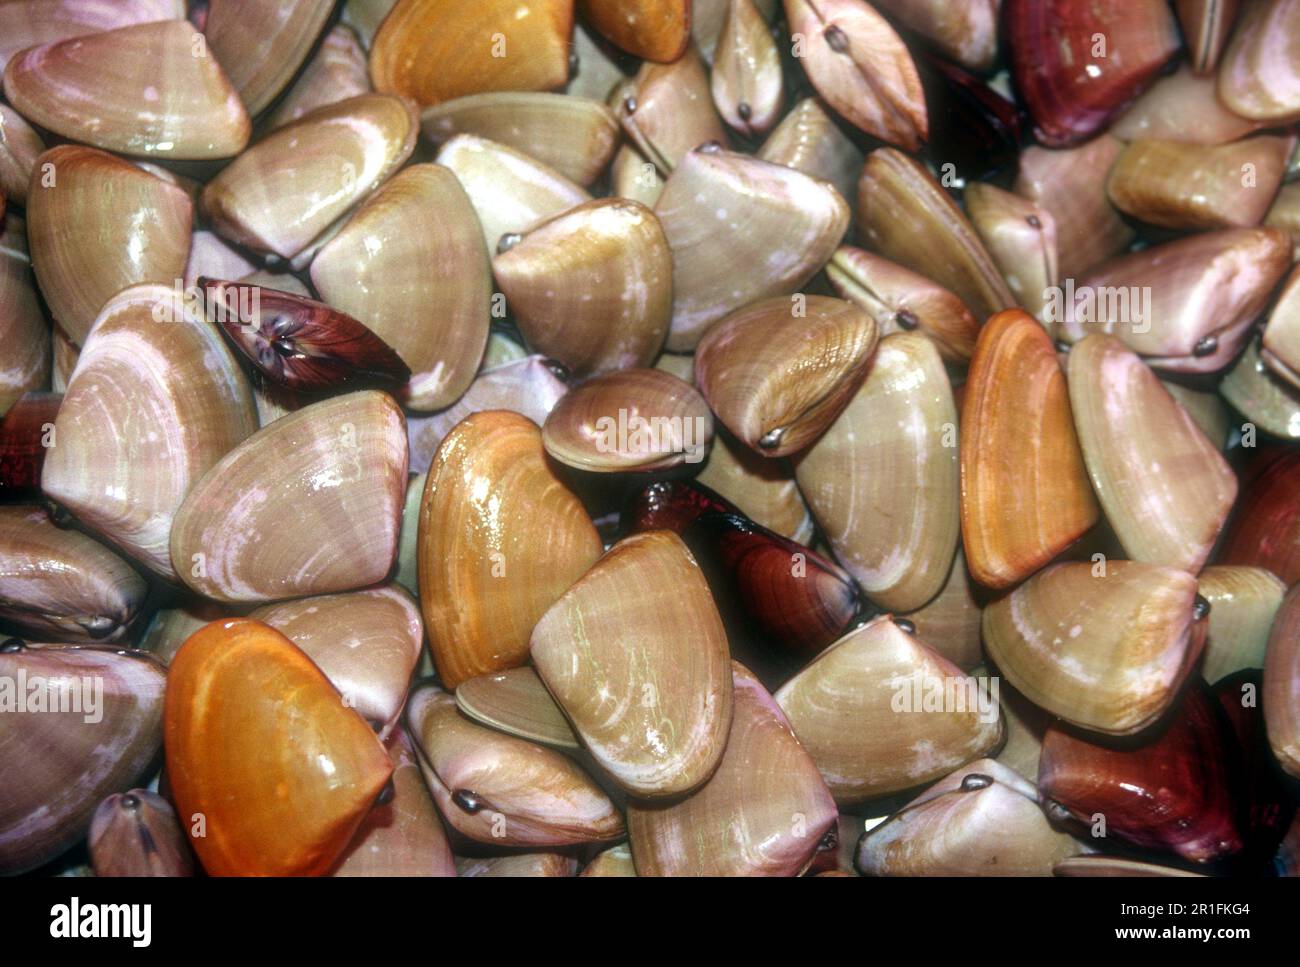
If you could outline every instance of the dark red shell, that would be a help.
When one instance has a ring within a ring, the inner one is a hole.
[[[296,391],[317,391],[337,389],[357,384],[397,386],[407,383],[411,374],[408,366],[388,344],[357,320],[318,301],[252,284],[199,278],[198,284],[208,297],[208,312],[229,340],[270,382]]]
[[[1236,515],[1231,522],[1219,556],[1220,563],[1262,567],[1272,572],[1290,587],[1300,581],[1300,450],[1289,449],[1265,455],[1243,474]]]
[[[1201,689],[1192,687],[1162,733],[1141,745],[1121,748],[1097,744],[1057,725],[1050,727],[1043,739],[1038,774],[1039,795],[1045,804],[1057,803],[1089,830],[1104,816],[1106,836],[1136,846],[1170,852],[1196,863],[1210,863],[1240,853],[1244,844],[1233,794],[1235,744],[1216,702]],[[1104,839],[1094,843],[1105,851]]]
[[[30,392],[19,398],[0,421],[0,501],[27,500],[39,494],[42,468],[47,450],[47,427],[52,427],[63,399],[60,393]]]
[[[636,533],[649,530],[664,529],[680,534],[697,518],[707,513],[727,513],[741,515],[740,510],[724,498],[708,488],[692,480],[665,480],[652,483],[633,494],[623,512],[622,521],[625,534]]]

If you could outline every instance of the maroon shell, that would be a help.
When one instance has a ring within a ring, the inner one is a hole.
[[[625,533],[636,533],[649,530],[666,529],[681,534],[691,522],[706,513],[721,513],[741,514],[738,508],[710,489],[692,480],[655,481],[635,493],[625,507],[622,517],[622,522]]]
[[[0,421],[0,501],[31,499],[39,493],[41,473],[48,446],[58,442],[50,434],[63,397],[60,393],[29,392],[19,398]]]
[[[1278,450],[1262,457],[1244,476],[1235,516],[1231,522],[1219,558],[1220,563],[1261,567],[1273,572],[1289,587],[1300,581],[1300,450]]]

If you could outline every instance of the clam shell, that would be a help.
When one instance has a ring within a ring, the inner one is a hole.
[[[780,118],[783,101],[783,81],[780,55],[768,24],[751,0],[730,0],[726,19],[716,48],[711,76],[711,88],[715,105],[730,126],[750,138],[766,134]]]
[[[622,57],[608,45],[606,41],[579,19],[574,26],[569,53],[569,79],[564,92],[572,97],[589,98],[605,102],[616,85],[627,79]]]
[[[1124,145],[1110,134],[1103,134],[1077,147],[1057,150],[1031,145],[1021,153],[1014,191],[1048,211],[1056,222],[1060,278],[1072,278],[1127,247],[1134,237],[1134,231],[1117,213],[1106,192],[1107,176]]]
[[[1221,546],[1218,562],[1228,564],[1239,564],[1266,568],[1290,587],[1300,581],[1300,470],[1300,452],[1284,452],[1260,460],[1260,466],[1244,488],[1241,500],[1227,536]]]
[[[75,345],[82,345],[98,313],[111,296],[132,285],[149,281],[169,285],[182,278],[189,249],[193,206],[185,192],[119,158],[91,148],[63,144],[44,153],[37,161],[28,202],[28,238],[34,272],[56,322]]]
[[[251,115],[260,115],[289,84],[314,48],[334,6],[331,0],[289,0],[271,5],[252,0],[209,0],[203,29],[212,50],[226,71]]]
[[[1264,225],[1281,229],[1289,234],[1293,244],[1293,261],[1300,261],[1300,183],[1291,182],[1282,186],[1264,221]]]
[[[864,161],[864,154],[842,130],[819,98],[809,97],[798,102],[785,116],[756,153],[758,159],[787,166],[831,183],[847,202],[854,201],[856,183]]]
[[[561,594],[595,562],[603,544],[583,507],[548,465],[537,425],[519,414],[496,410],[469,415],[443,440],[430,470],[420,511],[419,540],[420,599],[431,648],[443,687],[454,689],[469,678],[522,665],[527,659],[530,631]]]
[[[1049,567],[1006,596],[990,604],[983,612],[983,637],[990,657],[1014,687],[1037,705],[1083,728],[1114,735],[1135,734],[1155,722],[1169,707],[1204,645],[1206,623],[1193,613],[1198,584],[1192,576],[1176,569],[1130,561],[1108,561],[1103,564],[1065,563]]]
[[[1037,141],[1053,148],[1081,142],[1105,128],[1153,79],[1180,47],[1177,25],[1168,3],[1154,0],[1005,0],[1004,9],[1008,46],[1017,87],[1036,126]]]
[[[9,59],[4,72],[4,96],[29,121],[58,135],[107,150],[159,159],[198,160],[225,158],[237,154],[247,145],[251,131],[251,119],[215,57],[208,56],[203,38],[186,20],[175,20],[135,25],[31,48]]]
[[[1144,139],[1208,145],[1226,144],[1266,126],[1266,122],[1254,121],[1232,113],[1217,97],[1215,76],[1197,76],[1189,64],[1183,64],[1174,72],[1158,79],[1112,126],[1111,135],[1124,141]],[[1209,0],[1216,6],[1228,6],[1220,0]]]
[[[373,807],[360,825],[352,841],[343,852],[331,875],[338,877],[410,876],[429,877],[452,877],[456,875],[455,861],[441,820],[422,776],[416,749],[404,729],[398,729],[388,738],[387,749],[393,768],[391,781],[394,792],[391,802]]]
[[[849,302],[816,295],[796,300],[779,296],[737,310],[713,326],[696,349],[695,378],[711,409],[736,437],[759,453],[772,457],[788,456],[806,448],[836,419],[855,394],[865,375],[877,342],[877,326],[871,316]]]
[[[499,253],[504,236],[525,231],[541,220],[568,210],[592,199],[587,192],[550,167],[510,147],[467,134],[454,136],[437,154],[437,163],[450,168],[460,181],[479,217],[490,254]]]
[[[1041,319],[1048,290],[1059,283],[1058,243],[1055,220],[1046,208],[989,184],[973,183],[966,188],[964,199],[969,220],[1003,275],[1014,296],[1027,311]]]
[[[978,337],[979,325],[961,300],[940,285],[902,266],[853,246],[841,246],[826,267],[827,276],[836,293],[867,311],[875,320],[882,336],[915,329],[930,337],[945,360],[962,365],[970,360]]]
[[[724,432],[718,432],[708,457],[696,479],[734,504],[745,517],[782,536],[803,544],[809,543],[813,538],[814,525],[807,506],[795,480],[793,469],[784,461],[771,459],[759,455]]]
[[[529,356],[519,360],[483,370],[463,396],[451,407],[436,414],[410,416],[407,421],[410,450],[410,470],[423,474],[429,470],[439,446],[456,425],[469,415],[487,410],[505,410],[521,414],[536,424],[542,424],[555,404],[569,389],[556,372],[556,368],[541,356]]]
[[[532,667],[524,666],[464,680],[455,690],[457,708],[473,720],[502,732],[555,748],[577,750],[580,744],[564,715]]]
[[[60,641],[121,640],[140,610],[147,590],[144,580],[127,563],[98,542],[77,531],[58,529],[43,510],[31,507],[0,507],[0,558],[5,562],[0,571],[0,621],[17,631],[42,640]]]
[[[1205,568],[1199,576],[1199,592],[1210,604],[1208,639],[1201,671],[1206,682],[1215,683],[1237,671],[1263,667],[1270,629],[1286,592],[1286,586],[1272,573],[1262,568],[1227,565],[1216,565]]]
[[[869,154],[858,185],[859,232],[868,248],[950,290],[968,307],[980,323],[996,312],[1015,305],[1015,299],[982,242],[955,203],[920,163],[894,149],[880,148]]]
[[[934,650],[964,670],[970,670],[981,661],[981,606],[975,595],[975,588],[966,565],[964,554],[958,546],[948,578],[941,591],[922,607],[901,615],[913,623],[919,636]]]
[[[623,820],[603,790],[565,754],[473,723],[458,711],[454,697],[430,684],[413,690],[407,714],[425,780],[445,821],[456,831],[476,841],[510,847],[552,847],[621,839],[625,834]]]
[[[223,236],[256,252],[274,254],[286,259],[298,255],[352,207],[397,170],[413,152],[419,121],[412,103],[382,94],[363,94],[316,109],[294,123],[277,129],[239,156],[205,186],[202,197],[203,207],[214,228]]]
[[[666,372],[654,369],[627,369],[594,378],[570,391],[555,404],[543,427],[542,438],[548,455],[565,465],[592,472],[616,472],[656,470],[703,461],[713,437],[713,418],[705,400],[695,388]]]
[[[632,145],[624,143],[618,149],[611,167],[610,189],[612,196],[635,200],[653,209],[661,195],[665,179],[653,163],[648,160]]]
[[[577,0],[577,10],[593,27],[614,44],[633,55],[647,60],[667,63],[676,61],[684,51],[690,36],[691,0]]]
[[[1213,72],[1217,66],[1225,43],[1231,31],[1241,5],[1240,0],[1175,0],[1175,7],[1189,51],[1190,66],[1200,75]]]
[[[988,699],[984,686],[897,625],[886,614],[846,634],[776,692],[775,696],[800,742],[812,756],[838,804],[847,806],[926,784],[991,751],[1002,740],[1003,728],[995,700],[989,705],[992,721],[981,707]],[[926,694],[941,689],[953,701],[936,711],[922,705]]]
[[[161,577],[176,580],[168,540],[185,497],[205,473],[256,428],[255,410],[245,379],[215,329],[176,290],[157,284],[129,287],[108,301],[91,329],[55,421],[56,444],[47,455],[41,480],[44,493]]]
[[[0,414],[4,413],[28,391],[41,389],[49,382],[51,367],[51,340],[50,329],[43,313],[27,247],[26,225],[18,215],[11,212],[4,216],[0,237],[0,342],[5,346],[6,362],[0,373]]]
[[[406,96],[425,106],[472,94],[502,90],[550,90],[564,86],[568,76],[568,43],[573,25],[573,0],[485,0],[470,5],[456,0],[398,0],[377,30],[371,45],[370,70],[376,90]]]
[[[1293,588],[1287,595],[1278,611],[1268,643],[1264,669],[1263,705],[1269,743],[1278,763],[1291,777],[1300,778],[1300,592]]]
[[[670,64],[644,63],[633,79],[615,88],[610,97],[610,101],[630,142],[666,177],[676,168],[689,153],[701,145],[715,142],[725,147],[728,142],[726,130],[715,109],[706,67],[692,46],[680,59]]]
[[[982,73],[992,69],[998,52],[998,20],[1000,0],[877,0],[876,6],[931,43],[948,58],[974,71]]]
[[[783,0],[791,36],[802,36],[804,48],[799,59],[814,87],[827,103],[856,127],[881,140],[915,152],[928,137],[928,120],[925,101],[916,67],[905,45],[890,25],[874,8],[859,0]]]
[[[1290,239],[1278,229],[1226,229],[1187,237],[1116,258],[1095,267],[1079,279],[1071,306],[1068,289],[1053,312],[1061,336],[1073,343],[1094,330],[1113,334],[1159,369],[1172,372],[1216,372],[1236,357],[1248,334],[1250,325],[1265,307],[1270,292],[1290,266]]]
[[[192,634],[211,622],[233,616],[222,606],[196,598],[191,602],[173,608],[161,609],[155,613],[141,636],[138,647],[153,654],[163,665],[168,665],[179,649]]]
[[[1295,142],[1295,138],[1263,135],[1219,146],[1190,145],[1172,141],[1137,140],[1128,145],[1119,156],[1108,178],[1108,195],[1117,208],[1149,224],[1186,231],[1257,225],[1263,220],[1276,193]]]
[[[88,835],[88,848],[96,877],[184,877],[193,875],[194,860],[172,804],[159,795],[144,789],[133,789],[125,793],[114,793],[101,802],[93,815]]]
[[[167,780],[181,820],[190,829],[191,843],[209,875],[323,875],[334,864],[394,770],[382,745],[359,714],[347,707],[323,673],[287,638],[263,623],[246,619],[232,619],[209,624],[188,639],[169,666],[164,722]],[[194,834],[201,813],[203,835]]]
[[[395,5],[396,0],[344,0],[341,12],[341,21],[355,30],[363,45],[368,50],[372,46],[373,38],[383,20]]]
[[[1095,744],[1054,725],[1045,734],[1038,778],[1040,797],[1051,812],[1064,812],[1091,828],[1104,816],[1106,838],[1175,854],[1191,862],[1204,863],[1239,851],[1243,846],[1234,812],[1226,729],[1211,699],[1195,688],[1189,692],[1167,728],[1151,741],[1133,748],[1116,748]]]
[[[1245,4],[1238,24],[1223,54],[1218,76],[1218,96],[1228,108],[1243,117],[1280,124],[1300,118],[1300,15],[1300,4],[1292,0],[1267,0],[1267,2]]]
[[[1055,717],[1032,703],[1024,696],[1014,690],[1005,680],[1001,682],[1002,711],[1006,730],[1006,740],[995,759],[1032,783],[1037,781],[1043,735],[1049,725],[1056,721]]]
[[[424,631],[417,602],[404,590],[392,585],[352,593],[312,597],[263,606],[250,613],[249,618],[270,625],[298,646],[321,670],[340,693],[345,703],[364,717],[384,739],[396,723],[405,700],[410,679],[421,654]]]
[[[39,496],[40,479],[46,454],[56,439],[53,434],[54,421],[63,399],[62,393],[30,392],[19,397],[0,420],[0,503],[18,499],[34,500]]]
[[[1232,417],[1219,394],[1211,390],[1198,390],[1170,380],[1161,380],[1162,384],[1174,399],[1185,409],[1209,440],[1219,449],[1225,449],[1230,436]]]
[[[1081,855],[1065,859],[1054,867],[1053,875],[1057,877],[1160,877],[1185,877],[1195,878],[1207,875],[1167,866],[1115,856]]]
[[[1098,519],[1099,511],[1087,479],[1065,382],[1051,339],[1041,325],[1023,311],[1015,310],[996,315],[982,330],[968,378],[962,412],[961,461],[961,524],[970,574],[980,583],[993,588],[1008,588],[1032,574],[1088,531]]]
[[[25,48],[119,28],[133,24],[184,19],[186,12],[185,0],[62,0],[7,0],[0,4],[0,70],[4,67],[9,58]]]
[[[357,319],[390,345],[413,372],[402,397],[406,406],[423,412],[444,409],[462,396],[474,379],[487,341],[491,290],[490,268],[474,208],[452,171],[437,165],[419,164],[407,167],[378,189],[319,251],[311,265],[311,280],[325,302]]]
[[[46,149],[43,139],[20,114],[7,104],[0,104],[0,194],[19,204],[25,204],[31,175],[37,159]]]
[[[393,579],[412,594],[418,596],[418,515],[428,472],[410,475],[403,505],[399,540],[398,563],[397,571]]]
[[[1276,302],[1263,332],[1260,347],[1260,357],[1266,365],[1295,388],[1300,390],[1300,270],[1295,270],[1289,277]]]
[[[467,858],[457,860],[457,875],[461,877],[504,877],[508,878],[537,877],[573,877],[577,870],[577,860],[572,857],[557,853],[528,853],[484,858]]]
[[[144,653],[111,647],[8,644],[0,649],[0,679],[9,684],[6,714],[0,715],[0,749],[9,779],[0,798],[0,873],[16,875],[53,859],[84,836],[97,806],[106,795],[129,789],[140,781],[161,747],[165,672],[159,664]]]
[[[1260,357],[1258,338],[1251,338],[1237,361],[1227,372],[1220,384],[1220,394],[1241,414],[1267,433],[1283,438],[1300,439],[1300,390],[1289,385],[1263,363]]]
[[[366,53],[353,30],[345,25],[336,25],[326,33],[316,53],[308,62],[295,82],[266,119],[267,128],[272,130],[293,122],[316,109],[372,90],[369,77]]]
[[[171,552],[181,578],[194,590],[218,601],[266,601],[351,590],[384,580],[395,561],[402,503],[407,477],[407,443],[402,413],[390,397],[374,390],[334,397],[305,407],[261,429],[225,456],[193,487],[177,515],[171,531]]]
[[[1237,481],[1229,465],[1188,414],[1160,384],[1152,370],[1115,338],[1093,335],[1076,345],[1069,355],[1069,392],[1085,463],[1106,516],[1132,559],[1196,572],[1205,563],[1237,496]]]
[[[731,662],[734,691],[732,722],[725,750],[715,773],[701,788],[679,802],[663,806],[628,804],[628,832],[637,874],[643,876],[795,876],[807,866],[826,834],[834,828],[838,810],[812,759],[798,742],[783,712],[754,675],[738,663]]]
[[[706,581],[682,540],[671,532],[653,531],[624,538],[558,599],[532,630],[531,653],[533,664],[596,762],[624,789],[643,798],[671,797],[699,788],[713,773],[721,758],[732,717],[732,692],[726,635]]]
[[[203,278],[241,280],[255,271],[256,266],[214,233],[207,230],[199,230],[192,233],[189,256],[184,273],[184,288],[197,287],[198,279]]]
[[[796,463],[796,480],[839,561],[877,605],[899,611],[915,610],[937,595],[947,580],[959,537],[957,416],[948,379],[934,343],[917,333],[898,333],[881,340],[860,389],[830,428]]]
[[[884,823],[866,832],[857,849],[856,864],[865,876],[1047,876],[1058,863],[1082,850],[1075,838],[1054,829],[1038,805],[1034,785],[992,759],[982,759],[966,765],[928,789]]]
[[[423,135],[437,147],[459,134],[468,134],[511,147],[552,168],[576,184],[587,186],[598,178],[612,159],[620,138],[619,123],[613,111],[600,101],[588,98],[547,93],[511,91],[471,95],[424,108],[421,115]]]
[[[602,851],[584,867],[579,875],[583,877],[633,877],[637,876],[629,844],[621,844]]]
[[[672,255],[657,216],[638,201],[600,198],[545,220],[520,234],[518,241],[493,259],[492,270],[530,349],[560,362],[577,377],[648,366],[660,352],[672,317]]]
[[[729,152],[707,148],[690,151],[668,180],[655,207],[674,255],[674,310],[667,348],[675,352],[692,351],[708,326],[735,309],[763,298],[797,291],[825,264],[844,235],[849,219],[848,206],[830,184],[785,167]],[[717,279],[728,278],[728,285],[719,288]]]

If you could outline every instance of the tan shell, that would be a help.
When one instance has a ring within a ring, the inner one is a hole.
[[[334,6],[331,0],[286,0],[270,5],[253,0],[209,0],[204,21],[204,31],[212,51],[225,69],[251,115],[258,116],[287,87],[314,48]]]
[[[1263,223],[1267,226],[1282,229],[1290,236],[1293,244],[1293,261],[1300,261],[1300,183],[1294,182],[1282,185]]]
[[[499,846],[557,846],[616,840],[625,835],[623,820],[601,788],[565,754],[474,724],[459,712],[453,696],[431,685],[422,685],[413,690],[407,715],[413,737],[419,749],[421,769],[439,810],[449,826],[471,839]]]
[[[1210,145],[1225,144],[1266,126],[1267,122],[1255,121],[1233,114],[1217,97],[1215,76],[1196,76],[1190,64],[1181,64],[1174,73],[1159,77],[1117,120],[1110,130],[1111,134],[1124,141],[1151,139]],[[1224,6],[1219,0],[1209,0],[1214,6]]]
[[[404,729],[398,729],[389,738],[386,745],[393,768],[391,779],[393,794],[391,801],[372,808],[341,855],[331,875],[345,877],[405,876],[452,877],[456,875],[455,862],[446,832],[422,776],[417,750]]]
[[[718,432],[705,464],[696,479],[734,504],[745,516],[762,526],[798,543],[809,544],[815,531],[813,521],[787,461],[770,459],[761,455],[722,432]]]
[[[451,169],[459,179],[478,215],[490,254],[497,254],[504,236],[525,231],[540,220],[571,209],[592,199],[587,192],[553,169],[510,147],[467,134],[454,136],[437,154],[437,163]]]
[[[1038,804],[1035,786],[992,759],[982,759],[968,764],[932,786],[884,823],[866,833],[857,851],[857,865],[866,876],[1049,876],[1056,864],[1079,853],[1083,846],[1068,834],[1055,830]]]
[[[491,274],[480,228],[471,202],[453,173],[438,165],[418,164],[402,170],[372,195],[318,253],[311,265],[311,280],[325,302],[365,324],[397,352],[413,372],[402,399],[407,407],[425,412],[446,408],[462,396],[475,377],[486,344],[490,314]]]
[[[821,296],[799,296],[765,299],[733,312],[708,330],[695,354],[695,379],[711,409],[734,434],[756,452],[772,457],[788,456],[806,448],[834,422],[853,397],[865,376],[877,343],[877,325],[871,316],[850,302]]]
[[[1137,140],[1127,146],[1117,159],[1108,179],[1108,195],[1117,208],[1149,224],[1186,231],[1255,226],[1263,220],[1279,187],[1296,138],[1264,135],[1217,146],[1190,145],[1172,141]]]
[[[1215,71],[1224,46],[1238,16],[1241,0],[1175,0],[1174,4],[1189,51],[1189,61],[1199,75]]]
[[[293,122],[316,109],[372,90],[369,77],[366,53],[351,28],[337,24],[327,32],[317,51],[289,90],[266,119],[267,128],[272,130]]]
[[[1046,209],[1027,200],[989,184],[975,183],[967,187],[964,196],[967,214],[975,230],[984,243],[1020,305],[1041,320],[1048,289],[1057,286],[1059,279],[1058,243],[1054,218]]]
[[[631,144],[623,143],[615,155],[610,174],[610,190],[612,196],[634,200],[652,208],[656,205],[666,179],[658,171],[655,165],[638,152]]]
[[[420,511],[419,540],[420,599],[431,649],[443,686],[454,689],[469,678],[522,665],[527,659],[530,633],[543,613],[598,559],[603,545],[583,506],[558,478],[546,460],[539,429],[523,415],[495,409],[467,416],[442,442],[430,470]]]
[[[1110,134],[1102,134],[1079,146],[1055,150],[1032,144],[1021,153],[1014,191],[1048,211],[1056,223],[1061,278],[1072,278],[1127,247],[1135,234],[1114,208],[1106,193],[1106,178],[1124,144]]]
[[[721,759],[732,717],[732,687],[726,634],[703,573],[680,538],[668,531],[652,531],[631,536],[619,542],[550,608],[531,633],[531,656],[538,673],[601,768],[624,789],[645,799],[675,796],[698,788],[711,776]]]
[[[51,372],[51,333],[43,312],[28,253],[26,224],[20,216],[11,212],[5,215],[0,230],[0,342],[5,348],[6,361],[0,371],[0,415],[4,414],[27,391],[40,389],[48,384]]]
[[[499,90],[548,90],[562,87],[568,78],[568,43],[573,25],[573,0],[484,0],[470,4],[459,0],[398,0],[375,34],[371,47],[370,71],[376,90],[401,94],[426,106],[466,95]]]
[[[1269,0],[1269,2],[1244,4],[1240,18],[1222,58],[1218,76],[1218,95],[1229,109],[1244,117],[1281,124],[1300,118],[1300,71],[1296,66],[1300,61],[1300,4],[1292,0]]]
[[[915,329],[931,338],[946,362],[966,364],[974,351],[980,325],[961,300],[946,289],[922,275],[859,248],[845,245],[839,248],[826,268],[827,277],[837,293],[870,313],[875,320],[882,336]]]
[[[713,437],[713,418],[705,400],[695,388],[668,373],[655,369],[628,369],[597,377],[571,390],[557,402],[544,424],[542,438],[549,456],[570,467],[593,472],[617,472],[655,470],[703,461]]]
[[[1269,640],[1263,675],[1263,706],[1269,743],[1277,761],[1290,776],[1300,779],[1300,591],[1292,587],[1279,609]]]
[[[898,333],[882,339],[859,391],[831,427],[796,463],[796,480],[836,556],[871,599],[884,608],[901,611],[917,609],[936,596],[946,583],[959,537],[957,415],[948,378],[932,341],[916,333]]]
[[[708,326],[731,311],[763,298],[797,291],[825,264],[844,235],[849,219],[848,206],[831,185],[786,167],[707,147],[690,152],[668,180],[655,207],[674,255],[674,313],[667,348],[675,352],[692,351]]]
[[[795,876],[804,870],[837,820],[836,806],[812,759],[798,742],[783,712],[753,674],[737,663],[731,663],[734,688],[733,713],[727,745],[716,771],[704,786],[681,801],[667,806],[647,806],[629,802],[627,820],[631,848],[638,876]]]
[[[995,588],[1010,587],[1033,573],[1091,529],[1100,513],[1087,479],[1065,381],[1052,341],[1041,325],[1021,310],[996,315],[982,330],[965,389],[962,417],[961,462],[961,517],[964,546],[971,575],[981,584]]]
[[[588,98],[536,92],[504,91],[466,96],[425,108],[421,113],[423,135],[437,147],[459,134],[468,134],[509,146],[547,165],[575,183],[586,186],[596,180],[610,163],[620,138],[619,123],[613,111],[601,101]]]
[[[672,62],[680,57],[688,41],[692,12],[692,0],[578,0],[577,8],[588,22],[614,44],[634,55],[651,61]]]
[[[131,26],[32,48],[10,59],[4,73],[5,96],[29,121],[59,135],[103,149],[155,159],[196,160],[225,158],[237,154],[247,145],[251,130],[251,119],[215,57],[208,56],[202,35],[184,19]]]
[[[961,670],[884,615],[852,631],[833,644],[778,691],[775,696],[800,741],[813,758],[837,802],[844,806],[920,786],[990,752],[1001,741],[1003,729],[996,702],[983,684],[962,674]],[[940,687],[948,701],[942,711],[927,710],[923,704],[927,693],[939,694]]]
[[[941,591],[921,608],[899,615],[911,621],[917,630],[917,635],[935,650],[963,670],[969,671],[982,660],[981,637],[981,605],[975,594],[975,587],[967,568],[964,555],[958,546],[948,578]]]
[[[558,853],[527,853],[513,855],[479,858],[463,858],[457,860],[457,876],[470,878],[481,877],[528,878],[537,877],[571,877],[575,875],[578,864],[576,858]]]
[[[636,201],[600,198],[540,222],[521,234],[518,241],[493,259],[492,270],[530,349],[560,362],[578,377],[649,365],[660,352],[672,317],[672,257],[662,227],[653,212]]]
[[[402,519],[399,539],[398,568],[393,580],[417,597],[419,592],[418,577],[418,527],[419,509],[427,477],[426,473],[412,474],[408,482],[402,512]]]
[[[1251,338],[1237,361],[1227,372],[1220,384],[1220,393],[1234,408],[1264,431],[1285,439],[1300,439],[1300,389],[1289,385],[1260,359],[1259,338]]]
[[[305,407],[268,425],[233,450],[193,487],[172,527],[171,550],[181,578],[196,592],[220,601],[268,601],[356,589],[385,579],[396,557],[401,508],[407,477],[407,447],[403,415],[390,396],[372,390],[334,397]]]
[[[25,204],[31,175],[37,159],[47,148],[41,137],[22,116],[7,104],[0,104],[0,194],[19,204]]]
[[[10,628],[38,640],[64,641],[121,640],[143,604],[147,586],[139,574],[113,552],[79,531],[59,529],[40,508],[3,505],[0,510],[0,618]]]
[[[409,416],[407,421],[410,446],[410,468],[412,472],[425,473],[431,466],[438,448],[447,435],[467,416],[487,410],[506,410],[519,413],[536,424],[542,424],[555,404],[569,389],[557,374],[555,367],[540,356],[528,356],[519,360],[483,370],[463,396],[451,407],[436,414]]]
[[[621,59],[593,29],[579,19],[575,22],[571,40],[570,55],[570,73],[565,93],[572,97],[585,97],[605,102],[616,85],[628,78]]]
[[[636,877],[637,873],[633,861],[630,845],[625,843],[610,848],[599,853],[584,867],[579,875],[583,877]]]
[[[784,165],[830,182],[847,202],[854,201],[856,183],[864,161],[864,153],[843,132],[819,99],[810,97],[798,102],[771,133],[755,156],[762,160]]]
[[[804,39],[800,61],[817,92],[840,114],[864,132],[910,151],[917,151],[929,135],[925,97],[915,65],[906,46],[891,26],[872,6],[858,0],[783,0],[791,34]]]
[[[1271,628],[1286,591],[1286,585],[1271,572],[1263,568],[1227,565],[1205,567],[1198,578],[1199,592],[1210,604],[1208,639],[1201,668],[1202,675],[1207,682],[1213,684],[1239,670],[1263,667]]]
[[[981,323],[994,313],[1015,305],[1015,298],[968,220],[940,185],[919,162],[894,149],[880,148],[869,154],[858,185],[858,206],[859,232],[867,247],[885,258],[898,263],[947,288],[963,302]]]
[[[1194,577],[1177,569],[1130,561],[1108,561],[1096,563],[1062,563],[1048,568],[983,610],[983,635],[990,657],[1015,688],[1040,707],[1086,729],[1117,735],[1135,734],[1153,723],[1168,709],[1203,648],[1206,622],[1193,614],[1198,585]]]
[[[1114,334],[1159,370],[1175,372],[1215,372],[1222,369],[1239,353],[1251,325],[1266,306],[1270,293],[1290,266],[1291,244],[1286,234],[1277,229],[1227,229],[1188,236],[1105,262],[1078,279],[1073,307],[1066,292],[1055,315],[1060,336],[1073,343],[1091,331]]]
[[[192,233],[189,257],[185,268],[184,281],[187,291],[192,285],[198,293],[197,280],[201,277],[225,280],[240,280],[254,272],[256,266],[210,230],[198,230]]]
[[[949,58],[978,73],[985,73],[992,67],[998,52],[998,37],[1000,0],[877,0],[876,6],[933,44]]]
[[[1170,394],[1188,413],[1211,442],[1221,449],[1226,447],[1229,438],[1233,417],[1219,394],[1212,390],[1192,388],[1163,378],[1160,382]]]
[[[1206,561],[1237,495],[1237,480],[1216,447],[1140,359],[1112,337],[1093,335],[1076,345],[1069,355],[1069,391],[1082,450],[1092,482],[1110,523],[1130,557],[1136,560],[1197,572]]]
[[[555,748],[578,750],[580,744],[564,715],[535,671],[529,665],[464,680],[456,689],[455,695],[458,708],[473,720],[502,732]]]
[[[751,139],[767,133],[779,120],[783,103],[783,80],[780,54],[768,24],[752,0],[729,0],[728,13],[716,48],[711,76],[711,88],[715,105],[730,126]]]
[[[51,149],[39,157],[28,201],[28,238],[35,274],[55,320],[75,345],[82,345],[93,322],[109,298],[129,286],[151,281],[170,286],[183,277],[190,241],[193,205],[184,191],[112,155],[91,148],[65,145]]]
[[[0,6],[0,68],[4,67],[8,59],[25,48],[127,26],[131,24],[184,19],[186,12],[185,0],[112,0],[108,2],[88,2],[81,0],[5,0]]]
[[[1266,365],[1294,387],[1300,390],[1300,269],[1291,273],[1276,302],[1263,332],[1260,347],[1260,357]]]
[[[332,223],[396,171],[412,154],[418,132],[418,118],[411,102],[379,94],[363,94],[321,108],[268,135],[225,167],[204,189],[201,203],[217,232],[256,252],[274,254],[287,259],[297,255],[327,230]]]
[[[665,64],[645,62],[633,78],[611,91],[610,101],[631,144],[666,177],[674,170],[689,153],[703,144],[714,143],[727,146],[727,132],[714,106],[707,69],[692,46],[676,62]]]
[[[192,634],[211,622],[233,617],[229,608],[196,598],[193,603],[178,607],[158,610],[154,615],[141,637],[138,646],[142,650],[150,652],[164,665],[169,665],[175,655]]]
[[[416,600],[403,590],[390,585],[351,593],[312,597],[263,606],[250,613],[249,617],[274,627],[307,654],[340,693],[344,702],[373,724],[383,738],[394,726],[405,701],[410,680],[421,654],[424,632]]]
[[[42,478],[42,491],[158,575],[176,581],[168,539],[184,500],[205,473],[257,428],[255,410],[245,377],[216,329],[171,287],[144,284],[126,289],[108,301],[90,331],[55,422],[56,445],[46,455]]]

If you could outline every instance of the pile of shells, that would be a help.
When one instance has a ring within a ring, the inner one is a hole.
[[[290,0],[0,0],[0,872],[113,876],[1296,875],[1300,849],[1300,0]]]

